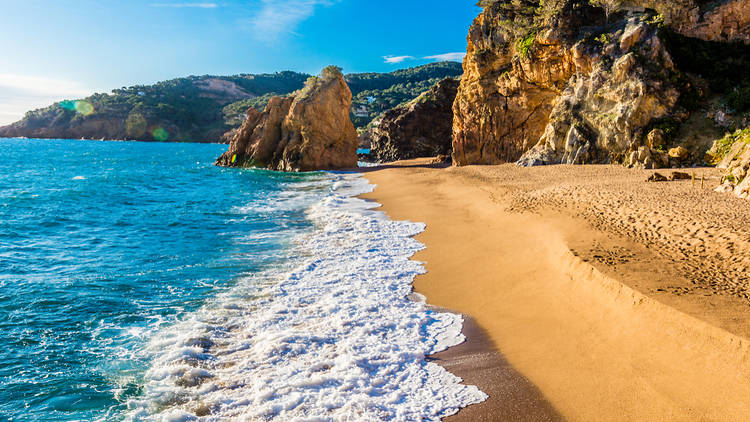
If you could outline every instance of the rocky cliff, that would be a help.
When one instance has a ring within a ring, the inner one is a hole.
[[[303,89],[288,98],[275,97],[271,99],[263,112],[251,108],[247,113],[247,118],[232,139],[228,151],[217,160],[217,166],[244,167],[253,166],[282,171],[308,171],[357,167],[357,133],[349,117],[352,95],[339,69],[334,67],[325,68],[320,77],[311,77]]]
[[[709,41],[735,41],[750,42],[750,8],[746,0],[635,0],[626,3],[642,10],[648,8],[655,10],[664,18],[664,25],[683,35]]]
[[[722,43],[705,41],[746,40],[749,33],[746,20],[750,12],[750,0],[713,2],[711,7],[695,1],[633,1],[606,9],[592,6],[588,0],[508,1],[483,1],[484,9],[470,28],[464,73],[454,106],[453,159],[456,165],[514,162],[524,165],[564,163],[602,163],[615,162],[648,167],[662,167],[700,161],[709,145],[703,140],[682,146],[678,135],[681,127],[691,125],[691,112],[705,110],[712,85],[698,75],[681,70],[696,62],[690,54],[709,51],[715,66],[728,60],[714,47]],[[723,81],[739,78],[735,69],[715,76]],[[679,60],[672,56],[676,50]]]
[[[750,127],[727,135],[723,138],[716,141],[711,149],[708,153],[708,159],[713,161],[719,168],[725,170],[721,185],[715,190],[719,192],[733,193],[737,196],[744,199],[750,199],[750,177],[747,177],[750,170]]]
[[[360,136],[370,142],[371,157],[380,162],[384,162],[415,158],[450,154],[452,148],[451,144],[453,115],[452,106],[455,99],[459,83],[456,79],[447,78],[441,81],[419,97],[406,104],[387,111],[366,134]]]

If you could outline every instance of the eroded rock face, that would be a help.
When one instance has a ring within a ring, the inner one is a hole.
[[[248,110],[247,119],[231,141],[229,149],[217,161],[217,165],[235,167],[255,166],[282,171],[309,171],[357,167],[357,133],[349,117],[352,95],[339,70],[327,68],[319,78],[309,81],[305,89],[291,97],[271,99],[263,112],[252,109]]]
[[[456,165],[479,164],[493,164],[518,160],[521,154],[537,143],[543,132],[553,105],[553,100],[560,95],[563,87],[576,70],[574,53],[561,37],[567,26],[560,27],[558,31],[539,34],[540,41],[533,54],[521,46],[519,40],[536,38],[537,34],[525,36],[511,22],[533,19],[526,8],[513,6],[504,2],[496,2],[476,18],[469,32],[467,54],[464,64],[464,73],[454,105],[453,146],[453,160]]]
[[[371,155],[376,161],[385,162],[422,157],[426,157],[450,154],[451,148],[453,113],[452,108],[459,84],[457,80],[449,78],[443,80],[408,104],[387,111],[376,126],[368,131],[367,137],[370,141]]]
[[[657,35],[657,31],[638,18],[631,18],[624,28],[614,33],[613,42],[578,43],[572,48],[586,59],[589,69],[578,67],[576,74],[571,77],[561,95],[554,100],[554,105],[543,134],[537,144],[520,158],[519,165],[534,165],[558,163],[570,164],[622,162],[635,166],[640,164],[650,168],[663,166],[658,151],[643,145],[644,132],[651,121],[669,116],[680,96],[680,90],[670,81],[675,72],[672,61]]]
[[[689,0],[639,0],[632,2],[646,8],[654,9],[664,17],[664,23],[673,30],[685,36],[703,39],[709,41],[735,41],[750,43],[750,0],[727,0],[711,1]]]
[[[722,139],[716,141],[713,148],[707,153],[719,162],[717,167],[725,170],[721,185],[715,190],[719,192],[730,192],[743,199],[750,199],[750,177],[748,177],[750,170],[750,127],[727,135]]]
[[[685,85],[657,33],[657,25],[652,14],[633,12],[618,20],[607,21],[601,9],[591,7],[586,0],[557,0],[542,3],[537,1],[510,2],[498,1],[489,5],[475,21],[470,30],[463,77],[454,106],[453,159],[456,165],[514,162],[524,165],[621,162],[650,167],[657,167],[664,154],[654,149],[641,150],[653,122],[672,116]]]

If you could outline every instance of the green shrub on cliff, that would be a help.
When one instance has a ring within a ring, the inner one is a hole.
[[[343,76],[342,73],[342,68],[338,67],[338,66],[331,65],[324,68],[321,73],[321,77],[325,80],[330,80]]]
[[[519,53],[521,57],[526,57],[529,51],[533,45],[535,41],[536,37],[536,32],[532,32],[526,36],[519,39],[516,44],[516,48]]]
[[[708,153],[712,158],[710,165],[711,164],[716,165],[726,156],[737,142],[741,142],[746,144],[750,143],[750,127],[740,130],[738,130],[733,133],[728,133],[722,138],[715,141]]]

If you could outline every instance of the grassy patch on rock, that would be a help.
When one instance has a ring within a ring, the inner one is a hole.
[[[741,142],[744,144],[750,143],[750,127],[744,129],[735,131],[734,133],[729,133],[721,139],[715,141],[713,146],[708,153],[710,156],[710,163],[715,165],[723,160],[737,142]]]

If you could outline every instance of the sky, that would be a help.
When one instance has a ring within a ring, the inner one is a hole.
[[[0,0],[0,125],[19,120],[26,111],[49,105],[56,101],[84,97],[95,92],[108,92],[115,88],[155,82],[188,75],[258,73],[292,70],[314,74],[329,64],[339,65],[346,72],[385,72],[441,60],[462,60],[469,26],[480,10],[473,0],[100,0]]]

